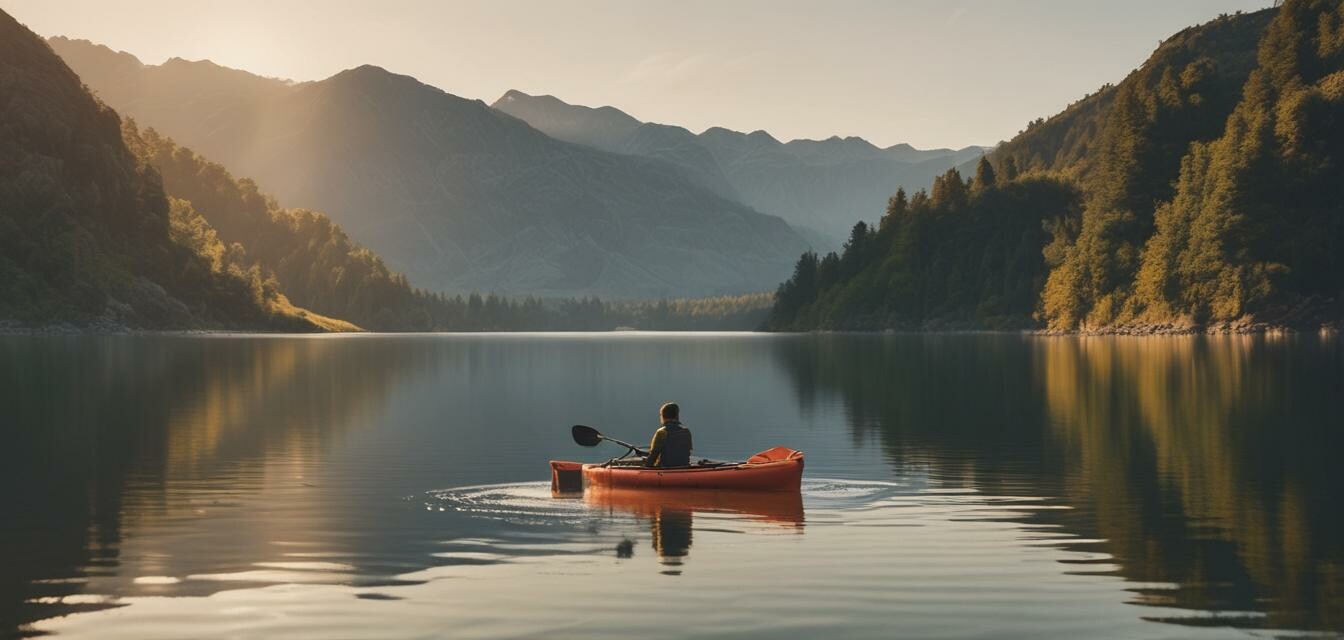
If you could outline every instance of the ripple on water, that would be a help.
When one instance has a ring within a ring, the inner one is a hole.
[[[119,614],[187,620],[263,609],[277,613],[276,621],[322,610],[303,630],[316,635],[437,635],[446,619],[464,636],[548,634],[596,635],[640,625],[676,625],[693,617],[704,635],[842,634],[855,637],[928,636],[953,628],[1005,636],[1038,637],[1042,618],[1023,613],[1049,611],[1058,638],[1104,622],[1118,632],[1140,637],[1143,620],[1126,602],[1137,601],[1149,618],[1180,615],[1157,597],[1125,590],[1123,579],[1095,572],[1109,566],[1105,554],[1075,551],[1069,544],[1087,542],[1050,523],[1031,520],[1034,514],[1054,512],[1058,503],[1049,498],[986,495],[981,492],[892,482],[808,479],[799,494],[701,495],[672,492],[610,497],[555,498],[544,482],[474,486],[435,490],[408,499],[410,508],[425,508],[441,535],[422,567],[377,584],[360,581],[356,568],[323,551],[293,549],[283,561],[255,562],[244,571],[189,575],[184,581],[267,582],[273,586],[240,588],[201,598],[177,598],[170,609],[154,598],[121,598]],[[60,632],[95,635],[101,628],[90,619],[73,618],[43,626]],[[613,603],[599,612],[575,619],[574,601]],[[262,620],[247,629],[256,635],[286,635],[287,629]],[[653,613],[635,603],[659,602]]]

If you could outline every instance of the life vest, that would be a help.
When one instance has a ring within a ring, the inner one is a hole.
[[[679,422],[669,421],[660,428],[654,439],[655,443],[650,452],[651,466],[668,468],[690,466],[690,460],[692,448],[692,439],[690,431]]]

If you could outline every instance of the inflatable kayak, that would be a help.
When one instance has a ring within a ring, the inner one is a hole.
[[[638,459],[624,460],[618,459],[599,464],[586,464],[564,461],[551,461],[553,492],[582,491],[584,486],[593,487],[645,489],[660,488],[733,490],[738,491],[800,491],[804,453],[784,447],[776,447],[751,456],[746,462],[705,462],[687,467],[669,468],[647,468]]]

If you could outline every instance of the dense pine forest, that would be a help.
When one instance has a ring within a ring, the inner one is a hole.
[[[1278,8],[1224,17],[1169,37],[1143,66],[1117,85],[1104,87],[1049,120],[1037,121],[978,164],[972,177],[953,170],[938,179],[930,193],[896,194],[876,230],[858,223],[841,253],[801,256],[792,278],[780,286],[769,329],[914,329],[1039,327],[1057,331],[1119,331],[1249,330],[1282,325],[1310,328],[1339,322],[1344,269],[1338,250],[1344,233],[1344,4],[1334,0],[1290,0]]]

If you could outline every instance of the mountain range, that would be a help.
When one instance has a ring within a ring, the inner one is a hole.
[[[747,293],[772,288],[808,243],[780,218],[762,214],[699,184],[660,160],[632,157],[558,140],[502,112],[371,65],[351,69],[321,81],[298,83],[262,77],[209,63],[172,59],[161,65],[146,65],[129,55],[83,41],[52,37],[50,44],[106,104],[262,186],[283,204],[320,210],[421,288],[453,292],[481,291],[549,296],[596,295],[619,298],[649,298]]]
[[[688,178],[725,197],[743,202],[760,211],[779,216],[798,228],[821,234],[809,236],[818,244],[837,246],[857,220],[875,218],[896,188],[925,188],[947,168],[984,156],[989,147],[971,146],[960,149],[919,150],[903,143],[882,149],[859,137],[833,137],[823,140],[794,140],[784,144],[763,130],[742,133],[715,126],[697,135],[682,127],[641,121],[616,108],[573,105],[549,95],[535,96],[511,89],[491,106],[521,119],[553,137],[607,151],[657,159],[679,168]]]
[[[756,326],[772,302],[768,294],[623,303],[605,302],[593,297],[548,300],[503,298],[493,295],[452,296],[416,288],[320,211],[283,207],[249,178],[235,178],[227,169],[151,129],[142,129],[94,97],[48,44],[0,10],[0,234],[0,332],[40,330],[72,331],[181,330],[341,331],[608,330],[620,326],[673,330]]]

